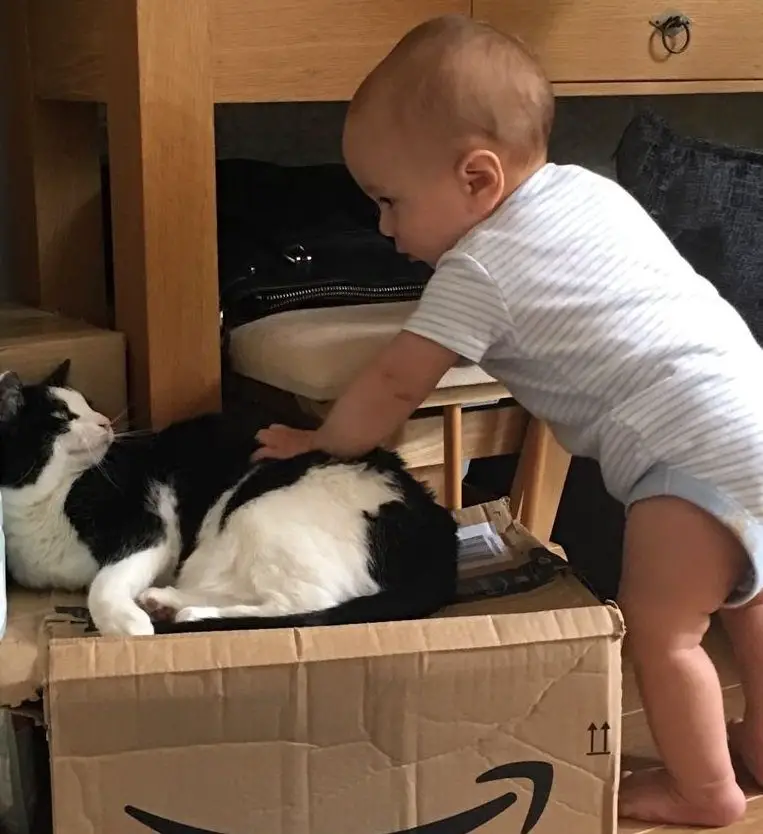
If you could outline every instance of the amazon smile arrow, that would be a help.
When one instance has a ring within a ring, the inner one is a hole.
[[[477,784],[507,779],[528,779],[532,785],[532,797],[526,817],[519,834],[530,834],[541,818],[547,806],[553,784],[554,772],[551,763],[540,761],[523,761],[498,766],[482,774],[476,780]],[[502,813],[516,802],[517,794],[511,791],[471,809],[437,821],[390,833],[395,834],[470,834]],[[222,832],[199,828],[153,814],[147,811],[127,805],[125,811],[130,817],[157,834],[222,834]],[[252,834],[267,834],[267,832],[252,832]]]

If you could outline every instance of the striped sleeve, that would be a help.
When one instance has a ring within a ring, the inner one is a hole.
[[[505,339],[512,326],[511,318],[500,288],[484,268],[472,257],[463,253],[454,253],[446,256],[439,262],[423,293],[416,311],[409,317],[403,329],[435,342],[476,364],[480,362],[488,349],[499,340]]]

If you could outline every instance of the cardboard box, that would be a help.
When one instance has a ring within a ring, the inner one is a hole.
[[[66,359],[71,359],[70,384],[90,399],[97,410],[114,420],[125,418],[127,409],[126,360],[125,338],[121,333],[98,328],[50,313],[10,303],[0,303],[0,371],[13,370],[26,382],[32,383],[40,381]]]
[[[616,607],[602,605],[566,571],[549,574],[549,583],[525,592],[461,603],[439,616],[419,621],[313,629],[176,635],[126,639],[92,636],[85,621],[76,622],[78,598],[58,595],[58,617],[33,616],[31,595],[11,599],[9,633],[16,636],[16,647],[0,643],[0,699],[43,688],[52,764],[55,834],[149,834],[401,834],[406,831],[430,834],[613,834],[616,830],[616,785],[619,778],[622,621]],[[530,559],[542,546],[511,520],[506,501],[459,512],[461,523],[492,522],[509,549],[504,555],[464,566],[464,586],[500,590],[496,570],[540,563]],[[31,673],[24,682],[8,678],[21,645],[43,648],[37,660],[14,668]],[[27,611],[26,639],[16,625],[18,611]],[[526,588],[544,572],[524,573]],[[34,632],[45,618],[42,641]]]

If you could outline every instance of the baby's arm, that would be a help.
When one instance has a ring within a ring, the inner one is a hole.
[[[385,443],[403,424],[435,387],[442,376],[457,361],[457,354],[433,341],[402,330],[355,379],[336,403],[314,437],[314,446],[339,457],[350,457],[364,454],[374,447]]]
[[[387,441],[436,386],[443,374],[462,356],[473,363],[479,363],[487,349],[497,341],[506,337],[511,328],[511,319],[500,289],[483,267],[468,255],[451,255],[444,257],[425,289],[417,309],[402,330],[358,376],[335,404],[321,428],[316,431],[305,431],[277,425],[259,432],[257,436],[262,445],[253,458],[286,458],[315,449],[321,449],[339,457],[360,455]]]

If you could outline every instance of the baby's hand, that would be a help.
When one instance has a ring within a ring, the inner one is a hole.
[[[274,424],[267,428],[257,433],[256,438],[262,445],[252,456],[252,460],[271,459],[287,459],[311,451],[315,449],[315,431],[297,429],[278,424]]]

